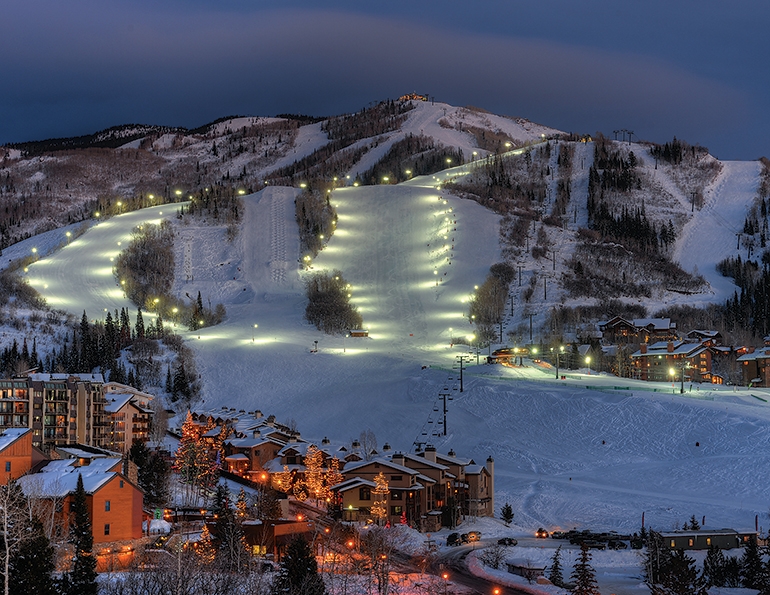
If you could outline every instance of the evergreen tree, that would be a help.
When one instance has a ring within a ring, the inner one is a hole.
[[[699,528],[701,528],[694,514],[691,516],[690,523],[690,530],[696,531],[701,529]]]
[[[145,336],[145,329],[142,314],[141,308],[138,308],[137,312],[135,328],[135,335],[137,339],[143,339]]]
[[[662,575],[660,584],[655,586],[653,593],[657,595],[707,595],[704,578],[698,575],[694,560],[688,556],[680,549],[675,552],[670,558],[666,572]]]
[[[286,554],[282,560],[279,574],[274,582],[272,590],[273,595],[326,595],[326,590],[322,579],[318,572],[317,563],[308,544],[301,536],[297,536],[290,542]]]
[[[169,494],[168,481],[170,472],[169,465],[158,452],[150,450],[143,442],[137,441],[131,447],[128,456],[138,467],[138,483],[144,494],[144,502],[147,507],[152,508],[162,506],[167,502]]]
[[[560,556],[561,545],[559,545],[554,554],[551,561],[551,566],[548,578],[551,583],[559,587],[563,587],[563,577]]]
[[[649,530],[646,542],[646,550],[644,560],[644,569],[645,583],[653,590],[655,585],[661,584],[662,576],[666,573],[669,566],[671,555],[670,549],[664,547],[664,540],[660,533],[653,530]]]
[[[725,587],[725,557],[722,551],[717,546],[712,544],[709,549],[703,565],[703,575],[708,587],[714,586],[721,587]]]
[[[503,520],[506,527],[510,526],[511,522],[512,522],[514,517],[514,513],[510,504],[506,502],[501,509],[500,516],[501,520]]]
[[[27,535],[11,557],[9,571],[9,595],[55,595],[57,591],[53,573],[55,569],[54,556],[54,549],[45,534],[42,525],[38,519],[33,517],[28,523],[26,530]]]
[[[86,494],[82,477],[79,473],[76,488],[73,496],[72,511],[69,542],[74,546],[74,559],[72,569],[64,578],[64,595],[98,595],[96,565],[96,559],[93,553],[93,538],[91,522],[87,506]]]
[[[600,593],[595,576],[595,571],[590,563],[591,555],[588,546],[583,543],[581,546],[581,553],[573,569],[571,576],[571,581],[576,585],[572,591],[573,595],[599,595]]]
[[[757,589],[761,587],[761,581],[763,569],[763,564],[758,547],[756,537],[752,536],[747,543],[740,561],[741,573],[740,572],[742,586],[746,588]]]

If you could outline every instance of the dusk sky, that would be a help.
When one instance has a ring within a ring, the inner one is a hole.
[[[566,131],[611,134],[616,129],[634,130],[635,138],[663,143],[675,137],[706,146],[718,158],[751,160],[770,153],[770,68],[768,62],[770,3],[765,0],[632,1],[586,0],[423,1],[195,0],[27,0],[5,3],[0,26],[0,143],[87,134],[118,124],[135,123],[195,127],[226,115],[268,116],[283,113],[334,115],[357,110],[371,103],[416,90],[453,105],[473,105],[501,114],[522,117]]]

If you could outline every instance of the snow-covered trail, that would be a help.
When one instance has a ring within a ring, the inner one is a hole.
[[[737,227],[744,219],[752,202],[756,196],[758,181],[760,177],[761,165],[758,161],[750,162],[739,162],[727,161],[722,163],[723,168],[715,181],[706,191],[705,203],[702,209],[696,210],[695,214],[685,226],[673,252],[672,259],[677,262],[686,270],[692,272],[696,269],[707,280],[718,299],[709,298],[710,302],[717,301],[722,302],[732,296],[735,286],[731,280],[720,275],[716,270],[716,264],[729,256],[735,256],[741,251],[737,249],[737,233],[742,231],[742,227]]]

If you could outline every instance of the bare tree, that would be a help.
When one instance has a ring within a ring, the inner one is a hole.
[[[0,486],[0,564],[2,564],[3,584],[3,591],[4,595],[9,595],[9,569],[12,557],[26,538],[26,530],[29,512],[27,501],[19,485],[15,480],[10,480],[6,486]]]
[[[372,459],[372,452],[377,450],[377,437],[371,429],[366,430],[361,432],[359,440],[364,460],[368,461]]]

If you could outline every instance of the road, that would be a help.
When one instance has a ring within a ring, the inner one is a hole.
[[[496,540],[483,540],[475,544],[462,545],[440,553],[430,571],[438,576],[442,576],[445,571],[449,574],[449,581],[466,587],[481,595],[527,595],[527,593],[508,586],[497,584],[472,574],[468,569],[466,563],[466,557],[473,551],[488,545],[493,545]]]

